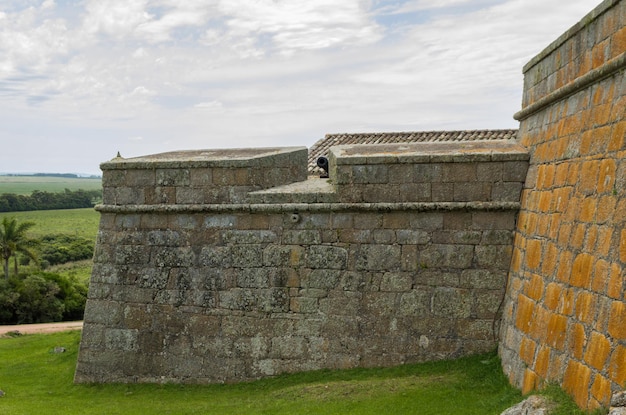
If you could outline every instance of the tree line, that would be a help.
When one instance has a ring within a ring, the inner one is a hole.
[[[72,209],[93,207],[102,197],[102,190],[83,190],[81,189],[74,191],[65,188],[65,192],[50,192],[35,190],[29,195],[21,195],[10,193],[6,193],[0,194],[0,212],[11,212],[41,210]]]

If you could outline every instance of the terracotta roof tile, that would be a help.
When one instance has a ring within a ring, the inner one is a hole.
[[[391,132],[369,133],[353,133],[327,134],[324,138],[319,140],[309,149],[308,164],[308,168],[309,174],[318,174],[322,171],[317,166],[316,162],[319,156],[327,156],[331,147],[339,145],[360,144],[410,143],[423,142],[460,141],[493,140],[511,140],[516,139],[518,130],[512,129],[507,130],[478,130],[456,131],[436,131],[414,132]]]

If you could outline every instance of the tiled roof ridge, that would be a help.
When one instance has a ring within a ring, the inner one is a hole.
[[[325,137],[317,141],[309,150],[308,169],[311,174],[319,173],[320,171],[316,165],[316,161],[318,157],[327,155],[328,151],[331,147],[339,145],[360,144],[378,144],[401,143],[424,142],[461,141],[488,140],[501,140],[516,139],[518,129],[491,129],[489,130],[444,130],[392,132],[348,133],[336,133],[326,134]]]

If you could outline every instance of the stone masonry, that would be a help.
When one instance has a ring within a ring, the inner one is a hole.
[[[129,159],[117,158],[102,165],[105,201],[98,209],[102,214],[76,375],[76,382],[169,382],[198,383],[243,381],[281,373],[327,368],[375,367],[454,357],[492,350],[496,345],[494,325],[502,299],[512,251],[512,240],[520,193],[528,167],[528,153],[514,142],[433,143],[333,148],[330,179],[305,179],[307,149],[222,150],[172,153]]]
[[[626,267],[626,1],[605,1],[525,66],[523,110],[515,116],[520,120],[520,139],[531,155],[529,173],[522,196],[522,208],[518,222],[501,335],[500,354],[511,381],[526,393],[548,382],[558,382],[584,408],[607,407],[612,393],[626,388],[626,300],[624,280]]]
[[[551,381],[559,384],[584,408],[606,407],[626,386],[626,102],[626,0],[606,0],[525,66],[522,110],[515,117],[521,121],[518,140],[339,146],[330,149],[330,179],[307,179],[306,148],[219,150],[169,153],[132,159],[117,158],[103,164],[104,199],[83,332],[75,378],[77,382],[165,382],[198,383],[243,381],[288,372],[328,368],[372,367],[448,358],[490,350],[498,343],[505,373],[525,394]]]

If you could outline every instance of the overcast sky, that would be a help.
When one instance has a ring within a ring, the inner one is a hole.
[[[97,0],[0,0],[0,172],[72,172],[100,174],[99,164],[114,157],[118,151],[125,157],[188,149],[284,146],[310,146],[327,133],[517,128],[512,115],[521,108],[522,66],[601,2],[598,0]]]

